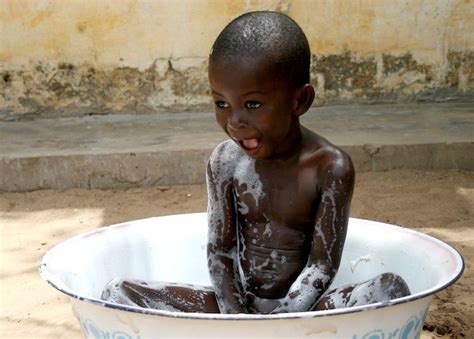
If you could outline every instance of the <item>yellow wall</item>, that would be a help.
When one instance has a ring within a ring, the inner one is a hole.
[[[148,112],[205,108],[209,101],[206,88],[206,58],[212,42],[227,22],[246,11],[268,9],[285,12],[296,20],[307,34],[314,57],[312,73],[315,85],[319,90],[318,103],[348,101],[395,100],[403,101],[418,95],[449,96],[470,97],[474,88],[474,2],[467,0],[415,0],[405,1],[383,0],[307,0],[285,1],[263,0],[229,1],[177,0],[63,0],[0,0],[0,56],[1,88],[4,93],[0,98],[0,118],[12,118],[42,110],[44,115],[73,115],[95,110],[110,112]],[[95,92],[104,85],[108,92],[99,95]],[[145,95],[136,89],[145,87]],[[128,99],[135,101],[131,107]]]

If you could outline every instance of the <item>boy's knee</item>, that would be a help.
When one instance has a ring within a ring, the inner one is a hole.
[[[404,279],[398,275],[394,273],[387,272],[380,275],[379,278],[382,290],[386,292],[391,299],[400,298],[411,294],[408,286]]]
[[[138,306],[142,306],[140,300],[141,300],[140,296],[139,281],[132,281],[120,278],[115,278],[106,284],[101,295],[101,299],[112,302],[125,305]]]

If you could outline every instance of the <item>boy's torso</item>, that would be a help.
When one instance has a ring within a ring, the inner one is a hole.
[[[296,154],[284,160],[253,160],[242,151],[230,140],[227,147],[233,148],[233,188],[236,204],[238,228],[240,273],[244,289],[262,298],[275,299],[285,296],[289,288],[306,264],[311,243],[318,200],[317,169],[310,161],[306,161],[308,151],[303,148]]]

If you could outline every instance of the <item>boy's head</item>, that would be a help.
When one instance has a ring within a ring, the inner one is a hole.
[[[309,83],[310,52],[307,39],[299,26],[286,15],[273,12],[251,12],[238,17],[225,27],[214,43],[209,59],[209,79],[215,104],[217,122],[232,139],[249,155],[254,158],[268,158],[282,156],[297,150],[301,135],[298,117],[308,110],[314,100],[314,89]]]
[[[243,14],[228,24],[219,35],[213,45],[209,59],[210,63],[228,61],[233,59],[263,57],[275,66],[275,70],[293,86],[299,86],[309,83],[310,53],[309,45],[305,34],[295,21],[286,15],[277,12],[263,11]]]

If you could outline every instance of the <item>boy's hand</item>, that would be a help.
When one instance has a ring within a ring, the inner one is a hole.
[[[282,305],[278,300],[266,299],[257,297],[253,293],[247,292],[246,295],[247,304],[247,308],[253,313],[260,314],[270,314]]]

